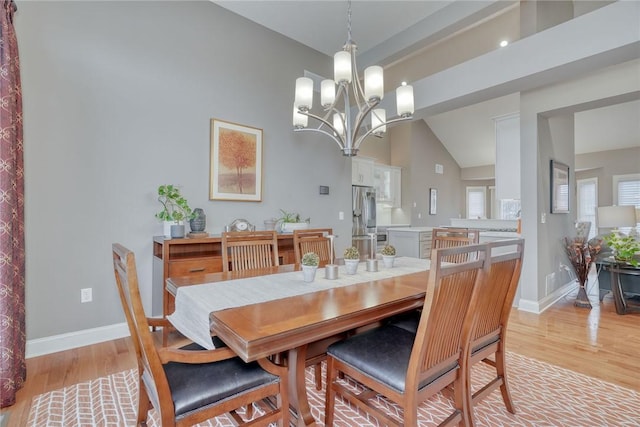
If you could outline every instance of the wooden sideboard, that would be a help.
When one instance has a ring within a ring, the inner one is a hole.
[[[152,305],[152,313],[157,316],[161,313],[164,317],[174,311],[174,297],[166,291],[165,285],[168,278],[200,275],[222,271],[221,235],[211,235],[211,237],[166,239],[162,236],[154,236],[153,241]],[[292,234],[278,234],[278,249],[279,261],[281,265],[295,263]]]

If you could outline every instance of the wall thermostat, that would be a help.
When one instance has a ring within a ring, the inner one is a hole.
[[[319,186],[319,194],[324,195],[328,195],[329,193],[329,186]]]

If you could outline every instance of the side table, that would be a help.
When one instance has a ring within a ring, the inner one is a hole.
[[[626,297],[623,288],[621,278],[622,275],[633,276],[640,276],[640,267],[635,267],[628,264],[623,264],[608,260],[601,263],[601,269],[606,272],[608,271],[610,275],[611,285],[611,291],[613,296],[617,314],[625,314],[633,312],[640,312],[640,302],[634,300]],[[640,282],[640,277],[637,278]]]

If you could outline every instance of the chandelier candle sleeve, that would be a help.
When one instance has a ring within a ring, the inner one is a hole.
[[[397,112],[400,117],[410,116],[414,113],[414,108],[413,87],[409,85],[402,85],[396,89],[397,105]]]
[[[338,84],[343,83],[351,83],[352,79],[352,74],[351,53],[347,51],[339,51],[334,56],[334,79]]]
[[[313,97],[313,79],[305,77],[301,77],[296,80],[295,99],[294,103],[298,109],[303,110],[311,109],[312,105]]]
[[[321,103],[322,107],[326,109],[332,105],[335,101],[335,81],[328,79],[326,79],[321,82]]]
[[[371,66],[366,68],[364,73],[365,83],[365,98],[370,101],[381,100],[383,97],[384,92],[383,75],[383,71],[382,67],[378,66]]]

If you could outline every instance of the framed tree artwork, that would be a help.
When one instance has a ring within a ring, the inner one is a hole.
[[[260,129],[211,118],[210,189],[210,200],[261,201],[262,185],[262,173],[263,131]]]

